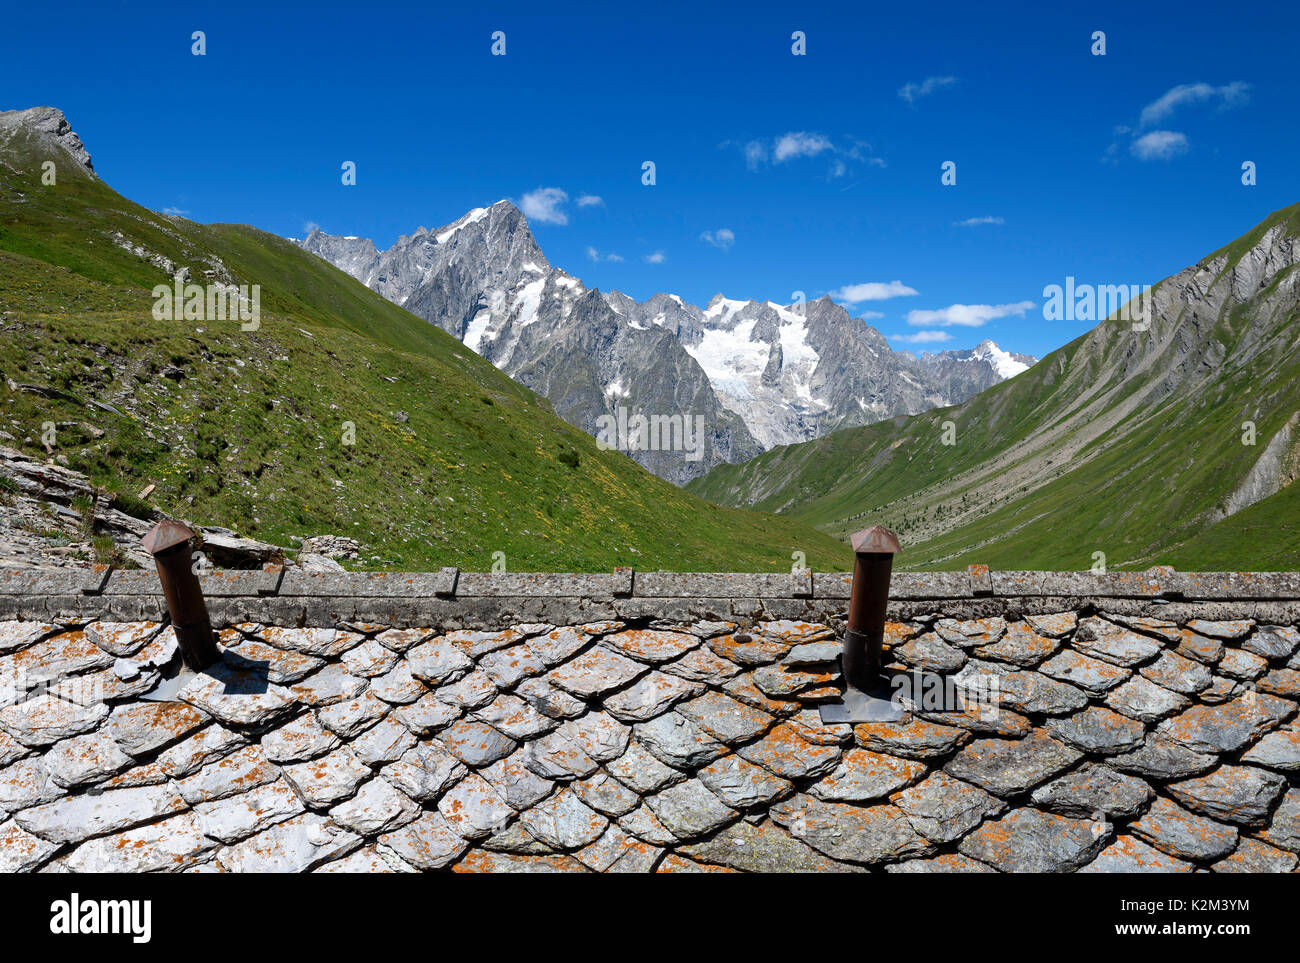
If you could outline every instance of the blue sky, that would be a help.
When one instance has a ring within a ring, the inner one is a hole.
[[[532,4],[432,5],[113,4],[10,7],[0,45],[0,110],[46,104],[63,108],[107,183],[135,201],[206,222],[241,222],[297,237],[310,225],[387,244],[420,225],[435,227],[505,196],[523,204],[548,259],[593,285],[643,298],[667,290],[702,305],[714,294],[781,301],[831,292],[903,348],[961,348],[990,336],[1008,349],[1043,355],[1092,325],[1042,319],[1045,284],[1152,284],[1226,243],[1278,208],[1300,200],[1300,76],[1294,68],[1300,4],[1086,4],[1063,10],[996,4],[818,5]],[[357,186],[342,185],[340,164],[357,163]],[[206,32],[207,56],[190,53],[195,29]],[[506,33],[506,56],[489,52],[496,29]],[[941,185],[943,162],[956,163],[956,186]],[[1256,163],[1257,185],[1241,184],[1244,161]],[[1097,30],[1106,33],[1106,56],[1090,54]],[[642,163],[656,164],[656,185],[642,185]],[[806,56],[793,56],[791,34],[806,35]]]

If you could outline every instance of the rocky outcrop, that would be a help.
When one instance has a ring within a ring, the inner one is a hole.
[[[0,570],[67,568],[86,568],[96,564],[131,565],[151,569],[154,563],[139,541],[163,515],[155,509],[142,510],[136,500],[138,516],[114,508],[115,495],[94,486],[86,476],[54,462],[41,462],[17,450],[0,445],[0,564]],[[300,552],[244,537],[227,528],[189,524],[198,537],[195,561],[199,569],[260,569],[268,565],[298,567],[310,572],[335,573],[344,571],[336,559],[358,560],[360,547],[354,538],[326,535],[301,540]]]
[[[53,107],[35,107],[23,110],[0,111],[0,146],[17,137],[36,138],[53,145],[66,154],[82,169],[94,176],[94,170],[90,155],[62,112]]]
[[[334,559],[355,560],[359,559],[360,545],[357,539],[348,537],[332,535],[322,535],[301,539],[300,546],[302,551],[320,555]]]
[[[141,565],[150,562],[140,545],[140,539],[153,524],[112,507],[111,497],[97,490],[85,476],[53,462],[43,463],[13,448],[0,445],[0,569],[35,567],[86,567],[97,561],[109,562],[107,550],[94,544],[96,536],[109,539],[119,560]]]
[[[1300,417],[1300,412],[1296,412],[1273,437],[1238,488],[1230,495],[1219,517],[1226,517],[1278,492],[1285,486],[1293,482],[1295,477],[1295,451],[1293,445],[1293,430]]]

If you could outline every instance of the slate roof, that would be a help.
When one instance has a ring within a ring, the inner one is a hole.
[[[9,689],[0,712],[0,869],[8,871],[849,871],[1294,871],[1300,851],[1300,634],[1294,626],[1063,612],[956,620],[936,612],[889,623],[887,639],[895,668],[937,673],[968,692],[994,678],[1000,705],[950,713],[918,706],[899,723],[825,726],[814,707],[839,693],[835,633],[829,625],[791,620],[614,620],[574,625],[518,624],[496,631],[450,631],[352,623],[333,628],[289,628],[244,622],[221,629],[224,662],[188,684],[177,703],[142,701],[176,653],[173,633],[159,622],[0,622],[0,683]]]

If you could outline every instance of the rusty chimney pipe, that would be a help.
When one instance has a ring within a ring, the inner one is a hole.
[[[883,637],[893,557],[900,549],[898,538],[894,532],[880,526],[875,526],[856,533],[849,538],[856,555],[843,656],[843,669],[846,683],[864,691],[878,687],[882,668]]]
[[[849,722],[886,721],[901,717],[901,709],[893,703],[883,675],[883,640],[893,556],[901,549],[897,535],[885,527],[875,526],[850,535],[850,543],[856,556],[852,580],[848,618],[844,635],[841,662],[846,688],[842,702],[821,705],[820,712],[823,722]]]
[[[220,656],[198,579],[193,571],[190,541],[194,533],[182,523],[174,520],[162,520],[142,538],[142,546],[153,556],[184,664],[191,669],[198,672],[219,661]]]

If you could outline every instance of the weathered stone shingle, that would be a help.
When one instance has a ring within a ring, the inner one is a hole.
[[[982,787],[998,795],[1007,796],[1029,789],[1058,774],[1082,758],[1083,754],[1039,730],[1019,740],[986,739],[974,741],[959,752],[943,769],[949,774]]]
[[[1007,872],[1057,872],[1077,869],[1089,863],[1102,851],[1112,834],[1109,826],[1092,821],[1075,819],[1031,808],[1015,809],[999,820],[987,822],[963,839],[959,846],[960,852]]]
[[[1147,812],[1129,827],[1134,834],[1166,853],[1186,859],[1209,860],[1225,855],[1235,847],[1237,842],[1237,829],[1189,812],[1170,800],[1158,797]]]

